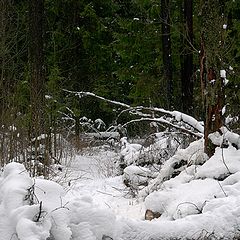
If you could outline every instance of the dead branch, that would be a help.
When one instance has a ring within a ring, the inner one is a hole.
[[[203,134],[201,133],[196,133],[187,129],[171,123],[168,121],[164,119],[160,118],[142,118],[138,119],[135,119],[128,122],[123,125],[122,127],[124,127],[132,123],[145,121],[156,122],[168,125],[182,131],[183,132],[184,132],[191,135],[199,138],[203,137]]]
[[[178,111],[169,111],[162,108],[152,107],[147,107],[141,106],[131,107],[130,105],[117,101],[110,100],[106,98],[102,97],[90,92],[86,92],[80,91],[82,92],[71,91],[64,89],[62,90],[64,91],[79,97],[80,98],[90,96],[106,102],[112,104],[120,106],[124,108],[126,110],[124,110],[118,115],[117,120],[121,114],[125,112],[128,112],[132,114],[137,115],[145,118],[141,118],[141,120],[132,120],[135,121],[143,121],[143,119],[146,119],[146,121],[156,121],[164,123],[181,130],[198,137],[202,137],[202,133],[204,133],[204,128],[203,124],[198,121],[194,118],[188,115]],[[168,116],[171,117],[178,122],[182,122],[188,125],[193,128],[198,132],[201,133],[200,135],[192,132],[188,130],[177,126],[173,124],[168,121],[162,119],[158,120],[154,119],[149,120],[149,114],[143,113],[143,111],[157,112]]]

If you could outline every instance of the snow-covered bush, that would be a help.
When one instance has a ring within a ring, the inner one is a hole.
[[[38,201],[34,193],[34,187],[35,183],[29,176],[26,171],[23,165],[16,163],[10,163],[5,167],[2,179],[1,178],[0,197],[0,204],[1,226],[5,226],[5,228],[0,228],[0,235],[5,239],[35,240],[40,240],[45,239],[50,236],[51,222],[49,218],[43,216],[46,214],[45,207],[43,207],[42,202],[38,202]]]
[[[143,167],[130,165],[124,169],[123,180],[124,184],[128,187],[130,188],[130,190],[131,196],[132,196],[136,197],[137,193],[142,187],[143,186],[147,186],[149,181],[154,178],[156,177],[156,173],[152,172],[150,169]]]
[[[172,156],[173,156],[178,149],[185,146],[184,145],[179,138],[179,134],[162,132],[151,135],[151,142],[148,138],[148,142],[146,145],[146,140],[143,144],[129,143],[126,137],[121,139],[121,156],[119,161],[118,166],[120,170],[120,174],[123,174],[123,181],[126,186],[130,188],[132,194],[135,195],[142,187],[139,186],[147,186],[152,179],[154,179],[164,163]],[[182,165],[186,165],[188,162],[182,161],[175,164],[175,169],[178,169]]]
[[[146,209],[159,213],[160,217],[157,221],[159,221],[160,226],[175,226],[175,231],[174,236],[178,236],[182,239],[204,239],[203,230],[208,234],[213,233],[214,239],[233,239],[238,232],[237,227],[240,224],[239,219],[240,214],[239,210],[240,174],[240,151],[231,146],[227,148],[216,148],[215,154],[208,161],[202,153],[203,143],[201,140],[191,144],[186,150],[178,150],[177,154],[166,162],[160,172],[158,177],[148,187],[148,193],[154,191],[145,198],[145,203]],[[174,171],[173,165],[182,158],[188,162],[177,176],[173,177],[172,174]],[[191,225],[191,228],[187,228],[187,224]]]
[[[172,156],[174,155],[178,148],[184,148],[190,144],[186,141],[187,137],[185,135],[184,137],[179,134],[175,133],[167,132],[157,133],[153,134],[142,143],[144,144],[139,144],[129,143],[126,137],[121,139],[121,163],[127,166],[132,164],[140,166],[145,166],[150,167],[153,165],[161,165]]]
[[[6,165],[0,179],[0,233],[1,239],[24,240],[45,240],[49,239],[60,240],[80,239],[89,240],[102,240],[103,236],[114,237],[115,217],[109,209],[103,209],[99,210],[90,197],[82,197],[66,203],[63,197],[64,192],[61,186],[54,182],[42,179],[34,179],[30,178],[23,165],[15,162]]]
[[[175,177],[185,171],[185,169],[189,167],[203,164],[208,158],[206,154],[204,152],[203,139],[198,140],[192,143],[185,149],[178,149],[178,150],[175,155],[173,155],[169,160],[165,161],[160,170],[157,177],[150,182],[148,187],[141,192],[142,197],[143,196],[147,196],[150,192],[157,190],[163,185],[165,184],[165,181],[170,179],[174,182]]]

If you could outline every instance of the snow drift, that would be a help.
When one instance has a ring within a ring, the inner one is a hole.
[[[61,186],[55,182],[42,179],[34,179],[30,178],[26,170],[22,164],[12,162],[5,166],[0,182],[0,239],[5,240],[9,239],[14,240],[44,240],[48,239],[61,240],[79,239],[90,240],[102,240],[103,236],[113,237],[113,232],[115,224],[115,217],[109,209],[98,209],[98,206],[93,203],[91,197],[85,197],[73,199],[69,202],[64,202],[64,192]]]

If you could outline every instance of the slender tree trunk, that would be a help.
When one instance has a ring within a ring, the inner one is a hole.
[[[44,60],[43,43],[43,38],[44,30],[43,32],[44,6],[44,0],[29,0],[29,56],[30,78],[30,93],[31,109],[30,132],[30,138],[36,140],[33,142],[33,150],[35,154],[35,159],[39,154],[38,150],[39,148],[39,141],[37,141],[38,136],[44,133],[45,128],[44,123],[44,109],[45,111],[44,102],[44,94],[45,72]],[[46,162],[45,165],[49,165]],[[46,172],[42,174],[46,175]]]
[[[166,80],[167,88],[167,104],[169,109],[172,107],[173,103],[173,86],[172,65],[172,58],[171,53],[172,55],[171,44],[171,39],[170,18],[170,1],[168,0],[161,0],[161,8],[162,14],[161,12],[162,24],[162,38],[163,58],[163,66],[164,70],[163,71],[164,79]]]
[[[184,10],[183,8],[184,16],[184,29],[183,44],[183,48],[181,58],[181,65],[182,70],[181,72],[182,94],[182,110],[188,114],[191,114],[193,109],[193,79],[194,81],[193,74],[193,54],[192,50],[193,42],[193,1],[191,0],[184,0]]]
[[[6,91],[5,93],[6,77],[6,57],[7,45],[6,40],[8,20],[8,0],[0,0],[0,55],[0,72],[1,70],[0,77],[0,113],[1,119],[2,121],[2,115],[4,111],[5,101],[5,97]],[[1,121],[1,126],[3,124]]]
[[[222,12],[220,8],[220,0],[210,0],[203,5],[202,18],[201,44],[200,61],[200,74],[202,93],[203,102],[205,110],[205,128],[204,133],[205,147],[205,151],[209,157],[213,155],[216,147],[209,136],[213,133],[217,131],[221,133],[220,129],[223,125],[222,109],[224,105],[225,94],[224,93],[224,81],[225,79],[221,76],[220,71],[223,66],[223,61],[225,56],[221,55],[226,51],[222,32],[224,31],[222,26],[223,26]]]
[[[43,29],[44,1],[42,0],[29,0],[29,61],[31,81],[30,85],[31,87],[31,98],[32,112],[33,122],[39,125],[38,128],[39,128],[41,124],[40,117],[43,112],[44,87],[45,77],[44,55],[43,52]],[[35,129],[34,133],[39,134],[40,129]]]

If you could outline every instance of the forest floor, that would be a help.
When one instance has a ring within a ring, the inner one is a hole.
[[[73,198],[77,198],[85,196],[89,196],[94,200],[92,201],[100,207],[98,208],[108,208],[112,210],[117,217],[122,217],[134,219],[144,219],[145,209],[143,202],[138,199],[132,197],[127,187],[123,183],[122,176],[114,176],[116,172],[116,166],[114,162],[121,156],[117,152],[96,148],[85,152],[85,153],[77,155],[69,164],[63,173],[65,176],[61,179],[64,179],[63,184],[67,193],[65,197],[69,201]]]
[[[98,149],[86,151],[82,154],[76,156],[71,163],[66,169],[70,173],[65,175],[66,202],[75,199],[91,198],[98,211],[110,210],[116,218],[116,222],[112,231],[114,240],[149,240],[172,239],[215,239],[232,239],[239,235],[238,226],[238,216],[240,216],[240,204],[238,203],[240,186],[240,169],[238,166],[240,159],[240,151],[233,148],[221,150],[220,147],[213,157],[202,166],[197,167],[198,172],[193,171],[196,167],[190,166],[177,177],[166,182],[167,191],[158,191],[150,195],[146,201],[140,198],[133,198],[130,193],[128,188],[123,184],[122,176],[114,176],[116,171],[114,162],[119,158],[119,153],[110,150]],[[149,221],[144,220],[144,216],[148,205],[152,206],[157,205],[163,205],[169,216],[165,216]],[[226,167],[220,157],[224,155],[226,163],[232,173],[226,174]],[[187,149],[179,154],[187,159],[187,154],[192,151]],[[218,181],[217,178],[222,175],[226,175],[224,181]],[[200,141],[191,148],[199,148]],[[89,214],[89,221],[91,226],[91,215]]]
[[[130,191],[123,183],[123,176],[117,176],[116,162],[120,157],[120,153],[105,147],[92,148],[86,149],[73,157],[62,166],[62,171],[51,181],[40,178],[31,178],[22,164],[13,162],[6,165],[0,175],[0,240],[164,240],[191,239],[204,240],[208,239],[221,240],[240,239],[240,151],[231,145],[227,148],[216,148],[215,154],[209,159],[203,158],[203,139],[191,143],[186,149],[179,149],[170,159],[163,163],[157,177],[153,179],[145,189],[149,190],[156,183],[160,183],[155,191],[148,191],[145,197],[140,190],[134,199]],[[151,221],[145,220],[145,209],[150,209],[154,212],[159,212],[161,216]],[[187,163],[179,174],[173,177],[173,166],[179,165],[184,159]],[[128,149],[137,146],[129,144]]]

